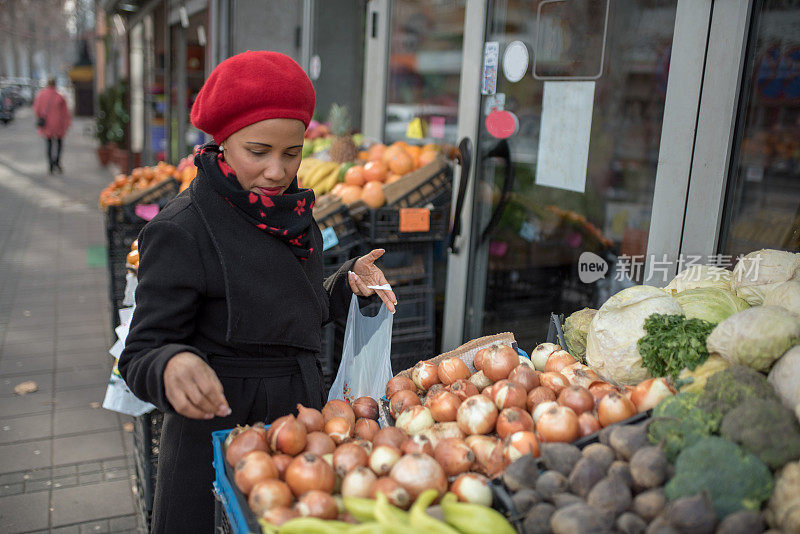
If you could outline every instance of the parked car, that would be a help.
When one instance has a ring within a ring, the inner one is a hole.
[[[0,98],[0,122],[2,122],[4,126],[14,119],[14,105],[11,97],[3,94]]]

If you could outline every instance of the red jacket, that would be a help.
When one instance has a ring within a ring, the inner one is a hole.
[[[35,117],[45,117],[45,125],[37,130],[39,135],[46,138],[62,138],[65,134],[71,123],[71,117],[65,100],[58,92],[55,88],[47,87],[39,92],[36,97],[33,106]]]

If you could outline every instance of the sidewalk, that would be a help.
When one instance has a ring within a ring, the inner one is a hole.
[[[112,175],[97,163],[90,119],[76,119],[64,142],[63,175],[47,175],[43,141],[36,136],[31,108],[23,108],[7,127],[0,126],[0,533],[41,532],[68,533],[136,532],[133,488],[134,471],[132,434],[123,428],[132,419],[100,408],[113,362],[107,350],[110,345],[110,315],[107,275],[102,248],[105,244],[103,218],[97,207],[97,195]],[[35,381],[39,390],[20,397],[13,388],[25,381]]]

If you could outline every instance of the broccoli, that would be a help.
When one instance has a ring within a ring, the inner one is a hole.
[[[730,514],[743,509],[759,510],[762,503],[770,497],[773,487],[773,479],[768,467],[754,455],[744,451],[737,445],[721,437],[709,436],[686,448],[679,454],[675,466],[675,476],[665,485],[665,494],[669,500],[692,496],[705,490],[712,501],[719,520]]]
[[[792,412],[777,401],[759,399],[743,403],[731,411],[723,418],[720,430],[722,436],[738,444],[758,457],[772,469],[777,469],[789,462],[800,458],[800,425]]]
[[[660,402],[654,409],[652,414],[653,420],[649,428],[648,436],[651,443],[657,445],[663,443],[663,449],[670,462],[674,462],[679,452],[686,447],[711,434],[713,423],[711,417],[705,412],[696,408],[696,404],[700,395],[699,393],[684,392],[668,397]]]
[[[697,403],[697,407],[710,415],[712,420],[712,430],[716,433],[724,416],[744,401],[757,399],[778,400],[775,392],[764,375],[746,366],[735,365],[716,373],[709,377]]]

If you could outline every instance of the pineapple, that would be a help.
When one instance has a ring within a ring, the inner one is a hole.
[[[350,121],[348,109],[346,107],[333,104],[330,111],[329,119],[332,134],[336,137],[330,146],[329,154],[332,160],[339,163],[352,162],[357,158],[358,151],[351,135],[349,135],[350,127]]]

